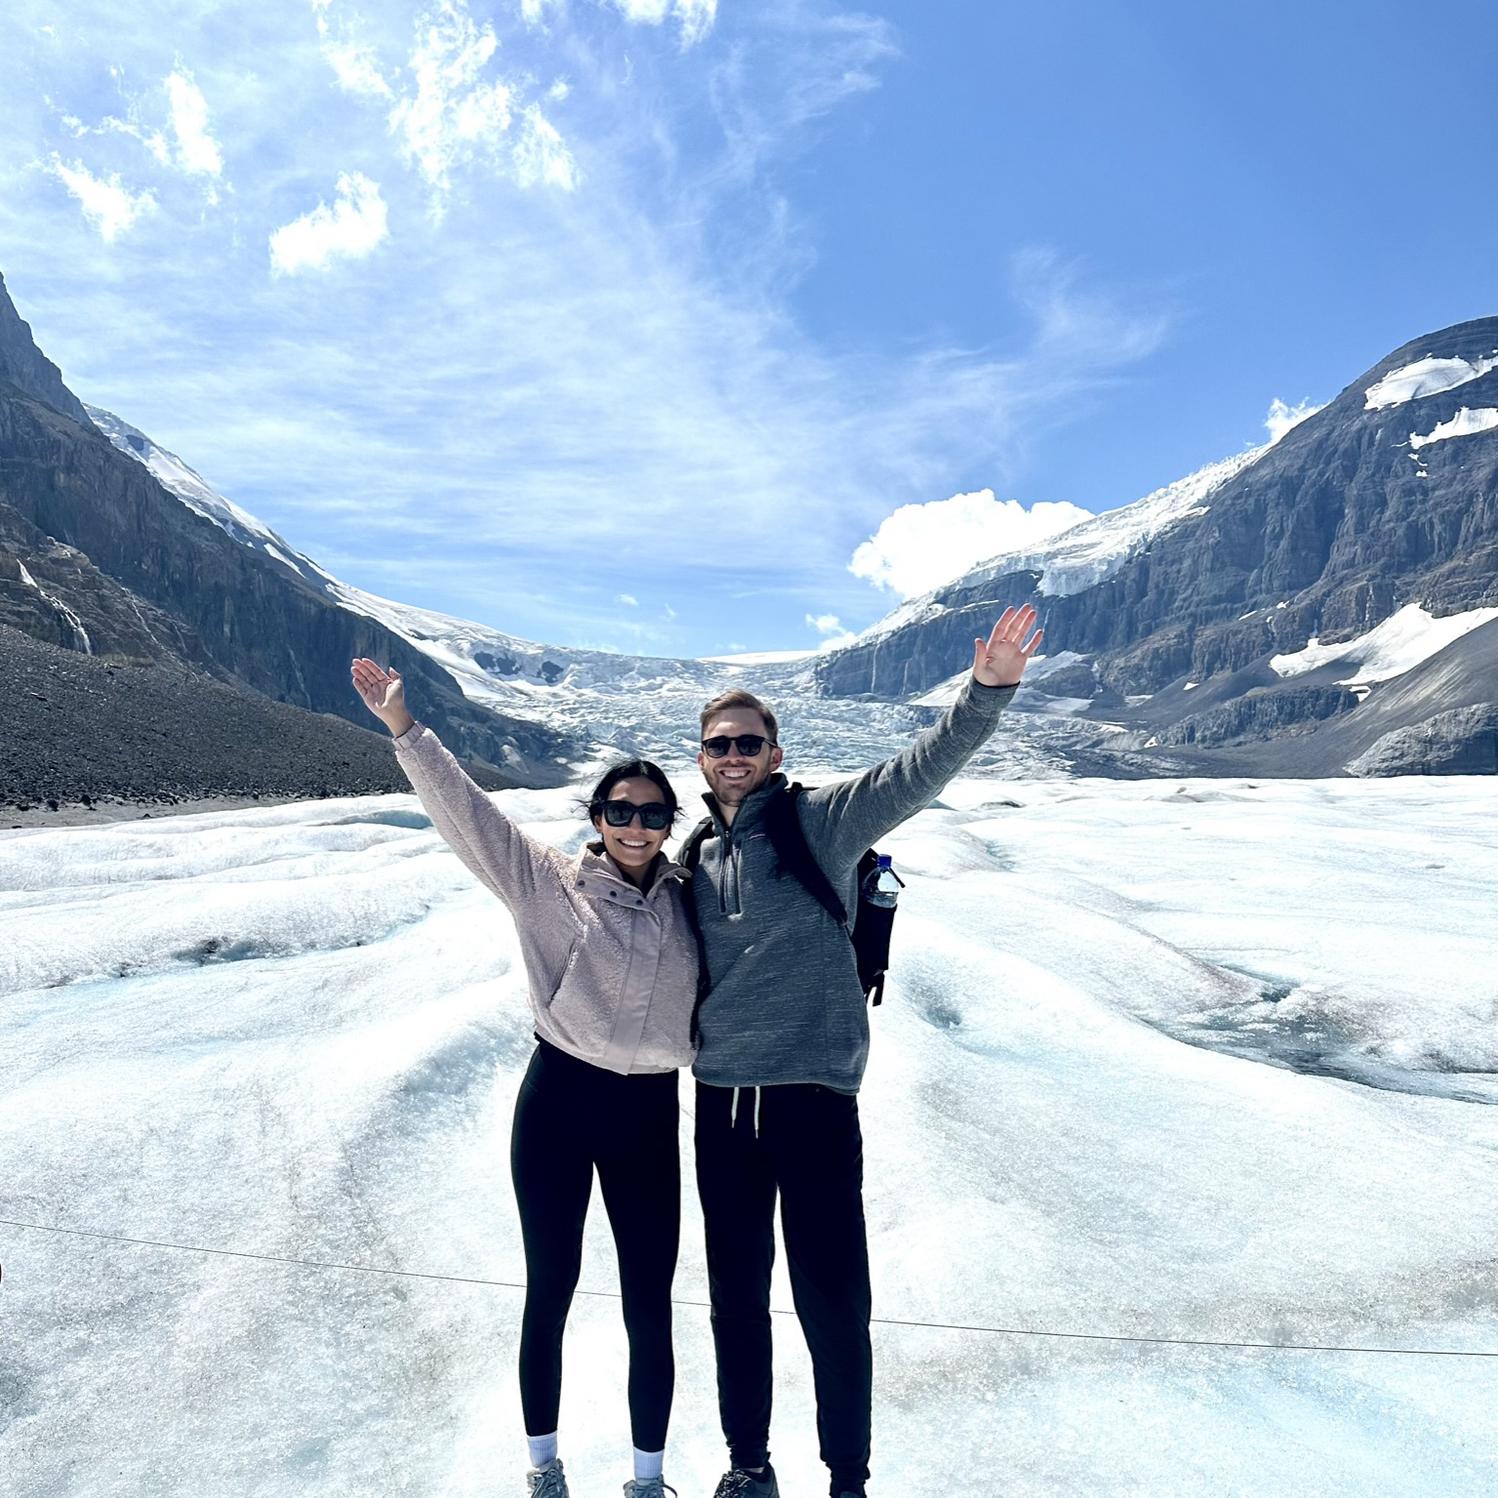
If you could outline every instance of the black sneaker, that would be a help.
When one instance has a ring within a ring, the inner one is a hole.
[[[560,1458],[553,1458],[550,1462],[539,1468],[530,1469],[526,1474],[527,1486],[527,1498],[569,1498],[569,1491]]]
[[[773,1468],[767,1463],[759,1475],[739,1467],[733,1467],[720,1481],[713,1498],[780,1498],[777,1480]]]

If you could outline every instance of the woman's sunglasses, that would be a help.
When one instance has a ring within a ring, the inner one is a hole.
[[[736,736],[718,736],[701,741],[703,750],[712,758],[721,758],[727,755],[731,747],[735,747],[742,756],[753,758],[759,754],[767,742],[765,735],[745,734]]]
[[[658,831],[667,829],[672,823],[672,811],[665,802],[639,804],[620,799],[603,801],[601,809],[604,821],[614,828],[627,827],[637,814],[643,829]]]

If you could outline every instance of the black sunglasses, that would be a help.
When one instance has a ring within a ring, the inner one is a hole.
[[[731,748],[736,747],[738,752],[745,757],[757,757],[768,741],[765,736],[753,734],[744,734],[735,736],[717,736],[701,741],[702,747],[710,757],[721,758],[727,755]]]
[[[664,801],[638,804],[622,799],[604,801],[601,806],[603,818],[607,825],[617,828],[629,826],[637,814],[643,829],[658,831],[669,828],[673,819],[670,807]]]

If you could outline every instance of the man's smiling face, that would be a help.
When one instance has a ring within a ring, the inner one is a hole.
[[[736,806],[766,782],[780,765],[783,757],[780,749],[770,745],[767,727],[761,715],[752,709],[739,707],[726,709],[709,720],[702,734],[703,741],[721,737],[733,739],[746,735],[757,735],[766,740],[756,755],[745,755],[734,742],[723,757],[715,758],[699,749],[698,763],[710,788],[722,806]]]

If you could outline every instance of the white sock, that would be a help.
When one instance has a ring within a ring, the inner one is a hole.
[[[633,1447],[634,1475],[636,1481],[644,1481],[662,1476],[664,1452],[647,1453]]]
[[[558,1436],[556,1431],[547,1435],[527,1438],[530,1460],[533,1468],[544,1467],[556,1458],[558,1451]]]

